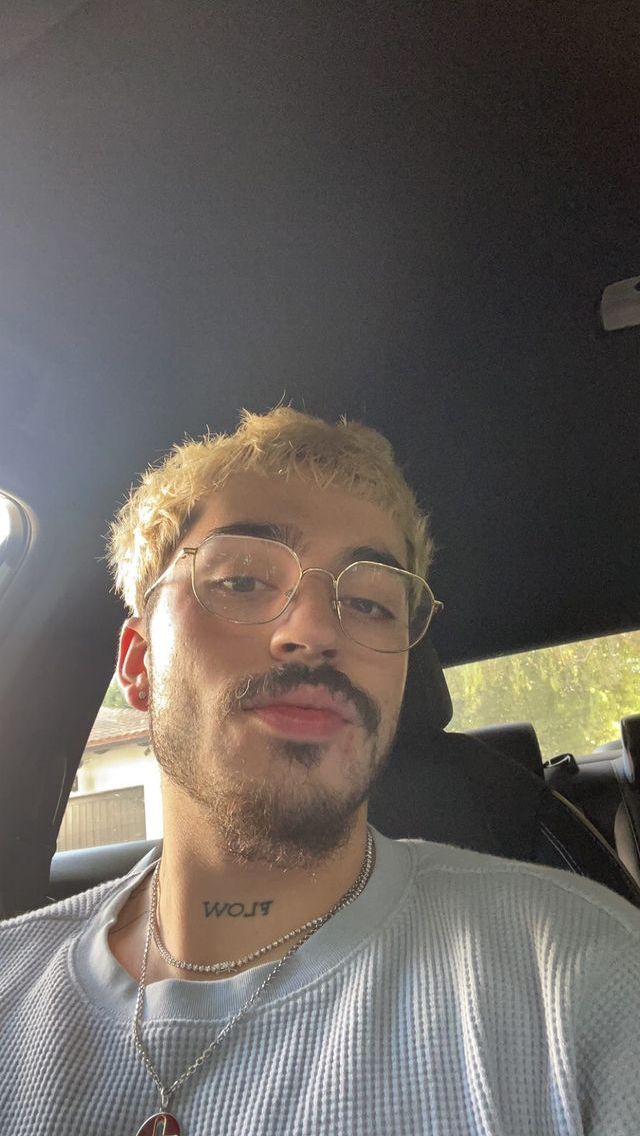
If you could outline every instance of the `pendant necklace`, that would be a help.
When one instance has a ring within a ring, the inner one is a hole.
[[[169,1111],[172,1097],[190,1076],[195,1073],[227,1035],[238,1020],[245,1015],[287,959],[292,955],[323,925],[340,910],[359,896],[369,880],[375,864],[375,845],[371,827],[367,825],[367,845],[362,868],[354,884],[326,914],[309,922],[299,929],[300,937],[275,966],[242,1007],[226,1024],[217,1036],[188,1068],[170,1085],[165,1085],[147,1053],[142,1038],[143,1005],[146,975],[151,938],[163,947],[162,954],[181,969],[226,973],[235,971],[251,959],[288,941],[298,931],[290,932],[265,948],[243,959],[216,964],[206,967],[174,959],[160,942],[157,915],[157,898],[160,860],[155,868],[152,879],[149,917],[132,1026],[132,1040],[160,1094],[160,1110],[146,1119],[137,1131],[136,1136],[185,1136],[175,1115]]]

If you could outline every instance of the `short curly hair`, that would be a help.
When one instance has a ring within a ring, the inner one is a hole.
[[[415,496],[396,461],[391,443],[378,431],[343,415],[335,425],[288,407],[279,406],[262,415],[241,410],[239,426],[232,435],[207,433],[197,440],[188,437],[155,466],[149,466],[114,517],[108,534],[107,557],[114,579],[114,588],[133,615],[142,615],[145,592],[161,574],[198,514],[199,503],[226,483],[235,473],[252,471],[266,477],[297,476],[323,488],[334,487],[378,505],[394,519],[405,536],[409,570],[425,578],[434,552],[428,526],[428,516],[420,510]]]

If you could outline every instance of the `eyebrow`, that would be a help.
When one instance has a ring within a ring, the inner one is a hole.
[[[388,551],[370,546],[363,546],[352,549],[341,559],[345,566],[356,561],[372,561],[406,571],[405,567]]]
[[[264,539],[277,540],[287,544],[293,548],[301,548],[303,543],[303,533],[297,526],[272,522],[239,521],[216,527],[208,531],[203,539],[213,535],[235,535],[252,536]]]
[[[217,527],[208,531],[202,539],[215,535],[243,535],[280,541],[299,553],[305,550],[303,531],[296,525],[273,522],[240,521]],[[338,561],[345,566],[359,560],[366,560],[388,565],[397,569],[407,570],[387,548],[364,545],[344,550]]]

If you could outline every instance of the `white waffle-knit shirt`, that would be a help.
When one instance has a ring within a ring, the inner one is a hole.
[[[422,841],[392,841],[376,832],[377,866],[361,896],[326,924],[286,962],[252,1008],[170,1102],[183,1136],[591,1136],[640,1136],[640,911],[602,886],[563,872]],[[0,925],[0,1133],[15,1136],[134,1136],[145,1119],[160,1109],[159,1094],[130,1038],[137,985],[111,955],[107,935],[126,899],[158,857],[153,852],[129,876]],[[208,982],[163,979],[146,988],[143,1037],[166,1084],[180,1076],[273,968],[268,962],[231,978]]]

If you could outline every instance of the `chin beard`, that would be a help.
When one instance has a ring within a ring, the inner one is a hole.
[[[263,779],[253,781],[241,772],[229,771],[207,779],[189,762],[178,759],[174,749],[166,744],[169,740],[156,727],[151,736],[155,755],[166,778],[194,803],[210,829],[212,842],[235,864],[262,863],[284,870],[310,870],[347,844],[356,823],[358,811],[367,798],[375,778],[371,769],[362,771],[362,782],[339,794],[321,785],[305,783],[293,786],[291,793],[284,793],[281,779],[275,785]],[[320,761],[317,745],[286,741],[278,746],[289,760],[310,768]]]
[[[275,759],[281,766],[271,780],[265,776],[253,778],[246,773],[246,763],[228,735],[229,716],[239,708],[236,694],[230,690],[207,706],[199,700],[197,684],[183,675],[163,688],[160,698],[154,699],[154,683],[150,683],[149,722],[153,751],[165,778],[192,802],[210,830],[212,845],[235,864],[262,863],[284,870],[312,870],[349,842],[361,807],[390,758],[395,728],[383,750],[380,744],[379,720],[369,731],[357,761],[349,754],[345,787],[339,792],[301,774],[301,769],[310,772],[322,762],[323,745],[314,742],[268,739]],[[291,768],[292,776],[283,782],[282,766]]]

